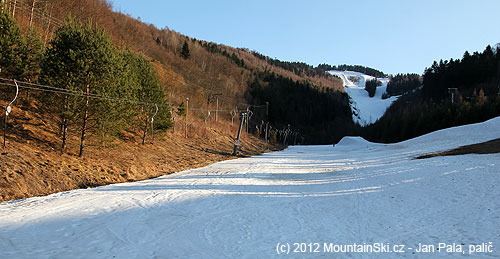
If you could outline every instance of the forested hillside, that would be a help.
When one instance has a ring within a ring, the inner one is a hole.
[[[240,49],[188,37],[167,28],[160,29],[124,14],[113,12],[111,2],[99,0],[7,0],[0,3],[0,106],[5,107],[12,101],[5,126],[5,141],[0,180],[0,200],[16,199],[119,182],[141,180],[234,157],[232,153],[239,122],[238,111],[249,111],[238,150],[238,155],[253,155],[282,148],[282,144],[307,143],[330,143],[353,125],[352,120],[343,114],[350,112],[340,80],[330,75],[299,72],[304,64],[296,63],[284,67],[264,56],[256,57],[250,50]],[[302,112],[286,108],[292,104],[288,101],[296,101]],[[325,125],[335,125],[333,135]],[[317,124],[318,118],[326,118],[323,122]],[[266,94],[262,95],[254,89],[263,90]],[[269,95],[277,90],[279,96]],[[314,124],[308,116],[313,113]]]
[[[354,124],[352,120],[352,114],[349,104],[349,98],[347,94],[328,88],[320,90],[314,87],[309,83],[304,83],[272,73],[266,72],[258,73],[256,80],[251,84],[251,88],[249,94],[252,103],[262,103],[266,102],[271,103],[275,106],[266,115],[263,111],[255,113],[256,118],[267,118],[280,128],[289,128],[292,124],[299,135],[294,137],[293,143],[323,144],[336,142],[346,135],[351,134]],[[295,141],[298,136],[298,142]]]
[[[500,50],[498,46],[494,49],[488,45],[483,52],[475,52],[471,54],[466,51],[461,59],[455,59],[435,61],[425,71],[421,88],[419,87],[420,79],[417,75],[396,75],[397,80],[391,81],[393,87],[390,91],[394,94],[404,93],[387,111],[385,115],[377,122],[361,131],[368,140],[383,142],[395,142],[407,139],[444,128],[472,123],[480,122],[500,115]]]
[[[387,86],[387,92],[388,96],[392,96],[401,95],[414,90],[422,86],[422,78],[420,75],[416,74],[398,74],[396,75],[391,77],[389,82]]]
[[[185,105],[187,97],[195,116],[201,120],[212,119],[215,108],[225,111],[219,114],[219,118],[227,121],[233,118],[229,111],[237,109],[246,109],[248,105],[261,106],[269,101],[269,111],[274,114],[274,109],[289,112],[280,105],[264,98],[254,98],[252,87],[257,81],[265,88],[273,84],[263,79],[262,74],[271,74],[288,79],[295,84],[302,85],[310,89],[305,93],[327,97],[329,91],[343,92],[341,81],[337,78],[325,73],[321,70],[299,62],[284,62],[270,58],[247,49],[238,49],[185,36],[166,27],[160,29],[124,14],[112,11],[112,2],[100,0],[56,0],[52,1],[8,0],[3,5],[4,13],[14,17],[15,21],[19,24],[23,35],[28,35],[27,41],[39,42],[39,54],[51,46],[51,40],[57,36],[57,29],[69,22],[66,16],[70,15],[72,20],[84,25],[90,23],[98,30],[103,30],[112,41],[115,48],[120,52],[127,52],[144,57],[155,69],[158,79],[158,83],[165,93],[165,100],[173,109],[172,114],[176,114],[176,106]],[[62,87],[63,82],[39,78],[38,62],[36,59],[32,59],[33,66],[24,65],[26,76],[2,73],[5,78],[38,82],[56,87]],[[270,117],[270,123],[277,129],[289,124],[296,129],[303,126],[293,124],[302,120],[298,116],[289,121],[275,121]],[[331,110],[314,108],[318,112],[315,116],[330,118]],[[304,139],[317,142],[321,139],[332,139],[326,136],[307,136],[303,135]],[[256,124],[261,121],[254,121],[249,131],[254,131]],[[347,128],[351,126],[351,121],[343,121]],[[112,81],[125,86],[127,82]],[[284,117],[290,118],[294,114],[290,114]],[[87,89],[80,89],[83,93]],[[287,91],[280,94],[286,95]],[[307,100],[307,95],[302,97]],[[339,105],[345,105],[344,101]],[[307,125],[302,121],[301,125]],[[310,131],[314,131],[310,125]]]

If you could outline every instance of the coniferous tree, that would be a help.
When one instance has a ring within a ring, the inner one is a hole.
[[[25,67],[23,65],[22,55],[24,46],[24,40],[20,32],[19,27],[13,18],[6,12],[2,12],[0,15],[0,76],[14,79],[23,80],[24,71]]]
[[[370,80],[366,81],[365,90],[369,93],[369,97],[374,97],[375,95],[377,86],[380,86],[381,84],[381,82],[376,79],[372,79],[374,80]]]
[[[121,101],[102,99],[97,99],[94,106],[96,115],[93,119],[95,126],[94,130],[98,135],[102,144],[115,138],[124,130],[131,126],[131,122],[137,115],[137,111],[133,103]],[[122,51],[116,50],[113,54],[114,66],[112,66],[111,77],[112,84],[111,87],[103,88],[101,94],[103,95],[132,101],[136,99],[136,92],[138,91],[139,85],[137,78],[136,73],[130,64],[130,57],[135,55],[129,50]]]
[[[187,41],[184,41],[180,55],[182,58],[187,59],[190,57],[190,52],[189,47]]]
[[[396,76],[392,77],[387,86],[387,93],[391,96],[401,95],[413,90],[416,89],[421,86],[421,79],[420,75],[416,74],[397,74]]]
[[[140,106],[139,118],[138,118],[140,127],[143,132],[142,143],[145,144],[146,136],[151,123],[151,118],[156,112],[155,103],[158,107],[158,112],[154,119],[155,129],[166,130],[171,127],[170,114],[170,110],[167,103],[164,91],[160,85],[157,74],[153,67],[143,56],[138,55],[133,58],[133,62],[131,62],[133,71],[137,77],[138,87],[136,91],[136,98],[139,102],[148,104]]]
[[[22,61],[24,74],[22,75],[23,80],[32,81],[36,81],[40,72],[40,63],[42,59],[43,55],[44,48],[43,43],[39,34],[35,29],[31,28],[26,39],[26,41],[23,47],[21,58]]]
[[[68,95],[58,96],[52,95],[47,98],[48,102],[60,116],[62,127],[63,153],[65,148],[67,127],[79,118],[81,127],[80,148],[79,156],[83,155],[88,125],[88,119],[99,117],[99,111],[105,110],[99,105],[106,105],[106,102],[96,102],[88,95],[107,95],[114,87],[118,87],[115,80],[116,51],[109,36],[90,22],[85,26],[69,17],[64,26],[59,28],[46,53],[41,65],[42,69],[40,79],[43,84],[60,87],[79,94],[81,96]]]
[[[186,107],[184,107],[184,102],[181,102],[181,103],[178,108],[177,113],[177,115],[181,116],[185,116],[186,114]]]

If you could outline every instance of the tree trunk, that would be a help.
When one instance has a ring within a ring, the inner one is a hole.
[[[67,144],[67,135],[68,119],[64,113],[63,114],[61,120],[60,136],[62,136],[62,142],[61,149],[61,153],[65,153],[66,152]],[[64,110],[62,111],[66,112],[68,109],[69,103],[68,96],[65,96],[64,99]]]
[[[52,7],[51,5],[50,9],[47,19],[47,23],[46,32],[44,40],[44,48],[47,44],[47,41],[49,33],[51,21],[51,15]]]
[[[149,123],[148,117],[146,116],[145,124],[144,124],[145,126],[143,132],[144,132],[143,135],[142,142],[143,146],[145,144],[145,140],[147,132],[147,128]]]
[[[61,153],[65,153],[66,152],[67,144],[66,139],[67,141],[67,122],[65,118],[64,121],[62,123],[62,140]]]
[[[86,90],[86,102],[85,104],[83,117],[82,124],[82,130],[80,148],[79,157],[82,157],[83,155],[84,146],[85,140],[86,127],[88,116],[89,95],[89,86],[87,83]]]
[[[33,4],[32,5],[30,19],[30,24],[29,22],[30,29],[32,28],[33,16],[34,9],[35,5],[35,0],[33,0]]]
[[[101,125],[101,134],[102,132],[101,139],[101,146],[104,147],[105,147],[105,139],[106,133],[105,126],[103,125]]]

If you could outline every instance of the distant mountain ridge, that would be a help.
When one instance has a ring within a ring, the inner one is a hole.
[[[389,76],[384,73],[383,72],[376,69],[360,65],[349,65],[345,64],[341,65],[333,66],[326,64],[321,64],[317,67],[325,71],[330,71],[334,70],[341,71],[346,71],[359,72],[364,74],[367,75],[378,78],[383,78]]]

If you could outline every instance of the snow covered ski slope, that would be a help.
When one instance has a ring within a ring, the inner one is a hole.
[[[353,111],[353,120],[364,126],[373,123],[381,117],[382,117],[387,109],[398,97],[394,96],[386,99],[382,99],[382,95],[386,92],[387,85],[390,79],[386,78],[377,78],[362,73],[349,71],[329,71],[330,74],[337,76],[343,80],[344,89],[351,99],[351,108]],[[376,79],[383,84],[377,88],[374,98],[370,98],[367,91],[365,89],[366,81]]]
[[[500,130],[500,117],[483,123],[448,129],[396,144],[387,145],[370,143],[361,138],[346,137],[335,146],[298,146],[260,156],[231,160],[150,180],[68,192],[0,204],[0,258],[305,258],[500,258],[500,155],[467,155],[415,160],[417,155],[498,138]],[[355,244],[384,248],[378,252],[344,252]],[[424,244],[427,249],[435,248],[432,252],[416,251]],[[491,249],[477,252],[479,247]]]

